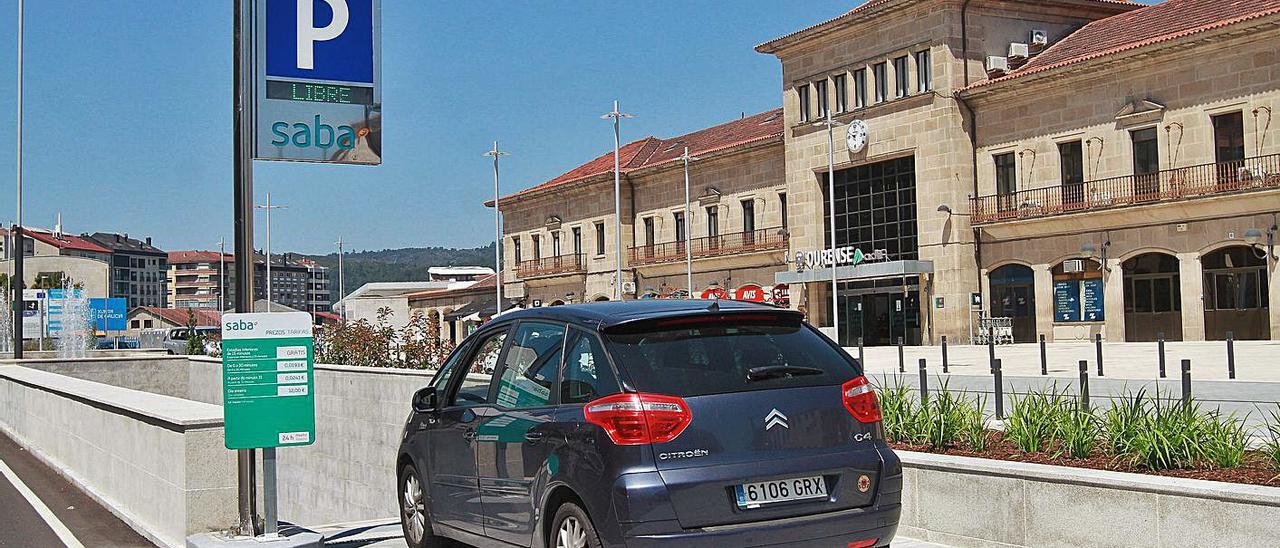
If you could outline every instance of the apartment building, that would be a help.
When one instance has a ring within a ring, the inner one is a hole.
[[[152,240],[149,236],[142,240],[130,238],[128,234],[122,234],[97,232],[91,235],[82,235],[83,238],[90,240],[109,250],[111,269],[110,297],[127,298],[130,308],[139,306],[162,307],[168,306],[167,276],[168,268],[166,252],[152,245]]]
[[[773,276],[784,269],[787,247],[786,197],[782,152],[782,111],[772,110],[673,138],[648,137],[620,147],[621,221],[615,220],[613,153],[606,153],[553,179],[499,200],[504,220],[504,295],[529,307],[628,298],[741,297],[762,301],[773,301]],[[689,209],[685,208],[685,149],[689,155]],[[623,272],[620,285],[616,275],[620,260]]]
[[[1274,254],[1270,246],[1279,205],[1275,135],[1269,123],[1280,81],[1276,73],[1278,1],[1259,0],[1224,3],[1205,0],[1170,0],[1155,6],[1105,0],[873,0],[833,19],[762,44],[756,50],[778,57],[783,69],[787,192],[792,199],[792,271],[778,276],[816,324],[832,325],[831,263],[835,262],[841,342],[875,344],[971,340],[984,316],[1011,318],[1017,341],[1083,339],[1100,333],[1110,340],[1186,339],[1269,338],[1277,336]],[[827,128],[816,124],[830,111],[834,120],[835,235],[830,228]]]
[[[172,283],[169,290],[170,300],[175,308],[220,308],[224,310],[233,308],[235,301],[235,260],[232,254],[221,255],[213,251],[179,251],[168,254]],[[331,311],[330,280],[329,269],[311,260],[288,254],[274,256],[271,265],[271,301],[301,311],[321,313]],[[267,272],[265,256],[258,254],[255,261],[254,300],[267,299]]]

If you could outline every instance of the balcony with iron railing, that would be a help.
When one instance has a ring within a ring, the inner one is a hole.
[[[692,258],[696,259],[786,249],[788,240],[787,232],[780,227],[725,234],[691,239],[689,243]],[[629,250],[629,265],[640,266],[680,261],[686,259],[686,249],[684,240],[671,242],[632,247]]]
[[[518,262],[516,268],[517,276],[524,279],[553,276],[585,273],[585,263],[583,254],[568,254],[546,257]]]
[[[1144,205],[1269,189],[1280,189],[1280,153],[1233,161],[1207,164],[1164,170],[1147,174],[1137,174],[1019,191],[1011,193],[982,196],[971,199],[972,224],[977,225],[1046,217],[1074,213]]]

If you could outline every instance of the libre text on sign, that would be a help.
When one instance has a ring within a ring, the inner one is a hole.
[[[310,315],[300,313],[248,313],[223,315],[222,335],[225,434],[225,446],[229,449],[249,449],[285,446],[308,445],[314,442],[315,434],[313,370],[314,351]]]
[[[380,0],[258,0],[256,11],[255,50],[255,159],[377,165],[381,163],[382,133],[380,80]]]

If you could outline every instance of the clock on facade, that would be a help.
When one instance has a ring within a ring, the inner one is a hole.
[[[847,128],[846,139],[848,150],[852,153],[857,153],[862,151],[865,147],[867,143],[868,131],[868,125],[862,119],[855,119],[848,124]]]

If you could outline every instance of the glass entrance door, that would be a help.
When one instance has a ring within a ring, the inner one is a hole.
[[[903,291],[903,279],[888,280],[894,287],[885,281],[871,282],[841,282],[840,302],[841,322],[840,334],[842,346],[856,346],[861,336],[864,346],[882,346],[895,345],[901,337],[905,345],[920,345],[922,340],[918,284],[907,284],[907,292]],[[907,278],[910,282],[916,278]]]

